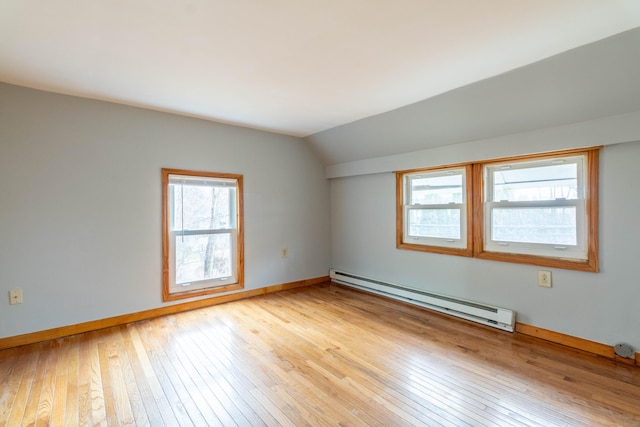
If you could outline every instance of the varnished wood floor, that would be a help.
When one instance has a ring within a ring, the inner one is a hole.
[[[334,285],[321,285],[273,294],[34,345],[0,351],[0,426],[39,425],[148,425],[155,426],[354,425],[543,426],[640,425],[640,370],[517,334],[503,332]]]

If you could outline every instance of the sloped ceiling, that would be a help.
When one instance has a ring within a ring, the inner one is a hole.
[[[407,106],[317,133],[306,138],[326,164],[330,165],[415,151],[458,143],[469,142],[539,129],[575,123],[640,111],[640,27],[572,50],[494,77],[470,84]]]
[[[406,0],[388,1],[368,0],[278,1],[236,0],[113,0],[106,2],[79,0],[1,0],[0,5],[0,81],[33,88],[154,109],[297,136],[309,136],[421,101],[640,26],[640,2],[636,0]],[[355,147],[355,153],[342,152],[320,138],[309,138],[326,162],[332,163],[369,155],[363,147]]]

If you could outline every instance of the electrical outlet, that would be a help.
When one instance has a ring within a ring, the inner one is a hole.
[[[551,272],[549,271],[544,271],[540,270],[539,272],[538,270],[538,285],[542,287],[551,287]]]
[[[22,304],[23,302],[23,298],[22,289],[15,289],[9,291],[10,304],[12,305],[17,304]]]
[[[288,256],[288,250],[286,247],[281,249],[281,257],[283,258],[287,258]]]

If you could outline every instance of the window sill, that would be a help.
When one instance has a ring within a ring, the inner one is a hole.
[[[585,260],[577,260],[549,257],[531,255],[502,253],[485,251],[476,251],[473,256],[480,259],[499,261],[532,265],[546,267],[588,272],[598,272],[598,264],[597,259],[592,258]]]
[[[231,284],[208,288],[182,292],[176,293],[163,293],[163,302],[173,301],[190,298],[213,294],[231,291],[236,290],[244,289],[244,285],[241,283],[234,283],[236,284]]]
[[[451,248],[436,246],[426,245],[422,245],[406,243],[399,243],[396,247],[397,249],[417,251],[459,256],[472,257],[473,253],[470,249]]]

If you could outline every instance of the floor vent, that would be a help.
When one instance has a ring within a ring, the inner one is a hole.
[[[350,273],[331,269],[330,276],[334,282],[404,301],[448,314],[508,331],[513,332],[515,323],[515,314],[512,310],[496,307],[421,290],[381,281]]]

